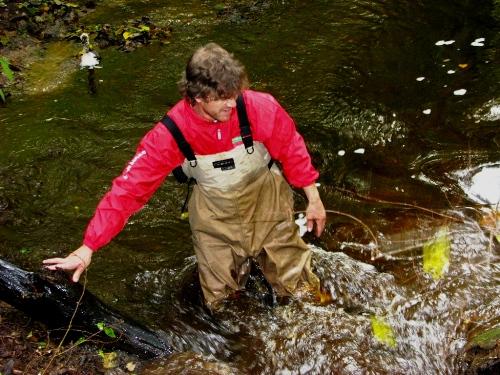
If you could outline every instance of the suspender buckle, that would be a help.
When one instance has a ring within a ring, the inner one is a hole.
[[[252,154],[254,153],[254,149],[253,145],[247,148],[246,149],[246,150],[248,154]]]
[[[190,160],[189,163],[192,168],[193,166],[193,168],[197,166],[197,161],[196,159],[194,160]]]

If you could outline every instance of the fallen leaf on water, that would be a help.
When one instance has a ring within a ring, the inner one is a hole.
[[[423,245],[423,269],[432,276],[434,280],[440,279],[446,271],[449,265],[450,249],[451,245],[448,236],[448,230],[446,227],[440,229],[436,237]]]
[[[462,69],[464,69],[468,67],[469,65],[466,63],[462,64],[457,65]]]
[[[384,317],[372,316],[371,319],[371,324],[374,337],[380,342],[387,345],[392,348],[396,347],[396,342],[392,328],[389,324]]]

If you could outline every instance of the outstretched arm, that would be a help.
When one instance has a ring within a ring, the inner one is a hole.
[[[72,280],[76,282],[91,262],[92,253],[108,243],[114,236],[120,232],[130,216],[141,208],[150,198],[174,166],[181,163],[183,156],[175,147],[175,143],[163,125],[158,125],[149,132],[142,140],[133,159],[128,164],[121,175],[114,180],[111,190],[103,197],[97,208],[95,213],[86,230],[83,245],[64,258],[52,258],[44,260],[43,264],[50,270],[60,269],[74,271]]]

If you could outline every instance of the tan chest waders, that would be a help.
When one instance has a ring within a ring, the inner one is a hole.
[[[195,253],[198,261],[199,277],[205,300],[209,308],[215,308],[217,303],[236,291],[244,288],[249,272],[252,258],[258,262],[264,275],[279,296],[292,296],[300,280],[319,288],[319,279],[310,271],[311,253],[299,235],[298,228],[293,219],[293,199],[291,189],[276,165],[272,165],[271,158],[265,146],[253,140],[242,96],[236,101],[243,143],[229,151],[210,155],[195,155],[176,124],[167,115],[162,121],[172,134],[187,160],[173,174],[180,180],[196,179],[196,184],[189,202],[189,217]]]

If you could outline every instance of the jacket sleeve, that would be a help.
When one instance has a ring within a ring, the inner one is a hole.
[[[260,127],[269,128],[264,130],[268,133],[264,137],[264,143],[272,158],[279,161],[283,167],[283,172],[289,183],[295,187],[300,188],[307,186],[315,182],[319,174],[313,166],[303,138],[297,131],[294,121],[273,97],[269,96],[264,100],[260,100],[259,107],[255,111],[263,110],[264,115],[258,115],[254,116],[258,123],[251,125],[257,127],[257,132],[261,132]]]
[[[121,231],[131,215],[143,207],[174,167],[180,164],[183,159],[171,136],[162,124],[157,124],[141,141],[134,156],[127,165],[120,176],[114,179],[111,188],[105,195],[97,206],[95,213],[86,230],[83,243],[90,248],[95,251],[107,244]]]

